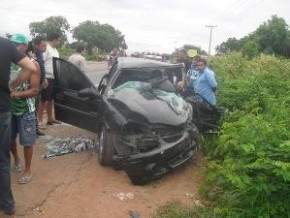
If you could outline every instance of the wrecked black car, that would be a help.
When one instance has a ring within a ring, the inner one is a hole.
[[[170,64],[152,60],[124,57],[116,60],[109,72],[103,77],[98,86],[94,85],[85,74],[81,72],[72,64],[62,59],[54,58],[55,90],[55,109],[56,119],[72,125],[98,133],[99,139],[98,161],[102,165],[112,165],[125,170],[133,184],[142,184],[158,178],[190,160],[194,156],[198,140],[198,130],[192,122],[192,106],[175,93],[174,81],[182,80],[183,66]]]

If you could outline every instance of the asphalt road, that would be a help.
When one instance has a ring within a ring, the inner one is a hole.
[[[107,63],[108,62],[87,62],[86,71],[86,75],[92,80],[94,84],[98,85],[103,75],[108,72]]]

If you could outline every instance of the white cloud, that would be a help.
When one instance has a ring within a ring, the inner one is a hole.
[[[288,11],[290,2],[286,0],[225,0],[221,1],[209,0],[200,1],[192,0],[181,0],[177,1],[163,0],[148,0],[144,1],[128,0],[77,0],[73,1],[65,0],[52,0],[48,1],[38,0],[20,0],[12,2],[8,0],[2,0],[0,10],[1,17],[0,22],[0,34],[22,32],[29,35],[29,23],[43,20],[50,16],[56,16],[60,15],[65,16],[73,28],[81,22],[87,20],[99,21],[101,23],[109,23],[122,32],[131,51],[147,51],[172,52],[175,47],[179,47],[186,43],[201,46],[204,50],[208,51],[209,29],[204,26],[210,24],[218,26],[213,30],[212,53],[215,46],[226,40],[230,37],[240,38],[255,30],[260,24],[268,19],[275,14],[285,19],[288,24],[290,24],[290,15]]]

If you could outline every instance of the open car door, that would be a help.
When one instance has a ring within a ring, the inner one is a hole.
[[[83,72],[80,71],[76,66],[69,62],[65,60],[58,58],[53,58],[54,75],[55,79],[54,92],[54,97],[55,113],[56,119],[61,121],[90,131],[97,132],[97,128],[100,117],[99,113],[98,113],[101,102],[101,98],[95,86],[94,85]]]

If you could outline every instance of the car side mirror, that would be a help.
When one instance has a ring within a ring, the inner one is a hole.
[[[98,90],[101,94],[106,87],[107,87],[109,75],[107,74],[105,74],[102,78],[99,84],[98,89]]]

